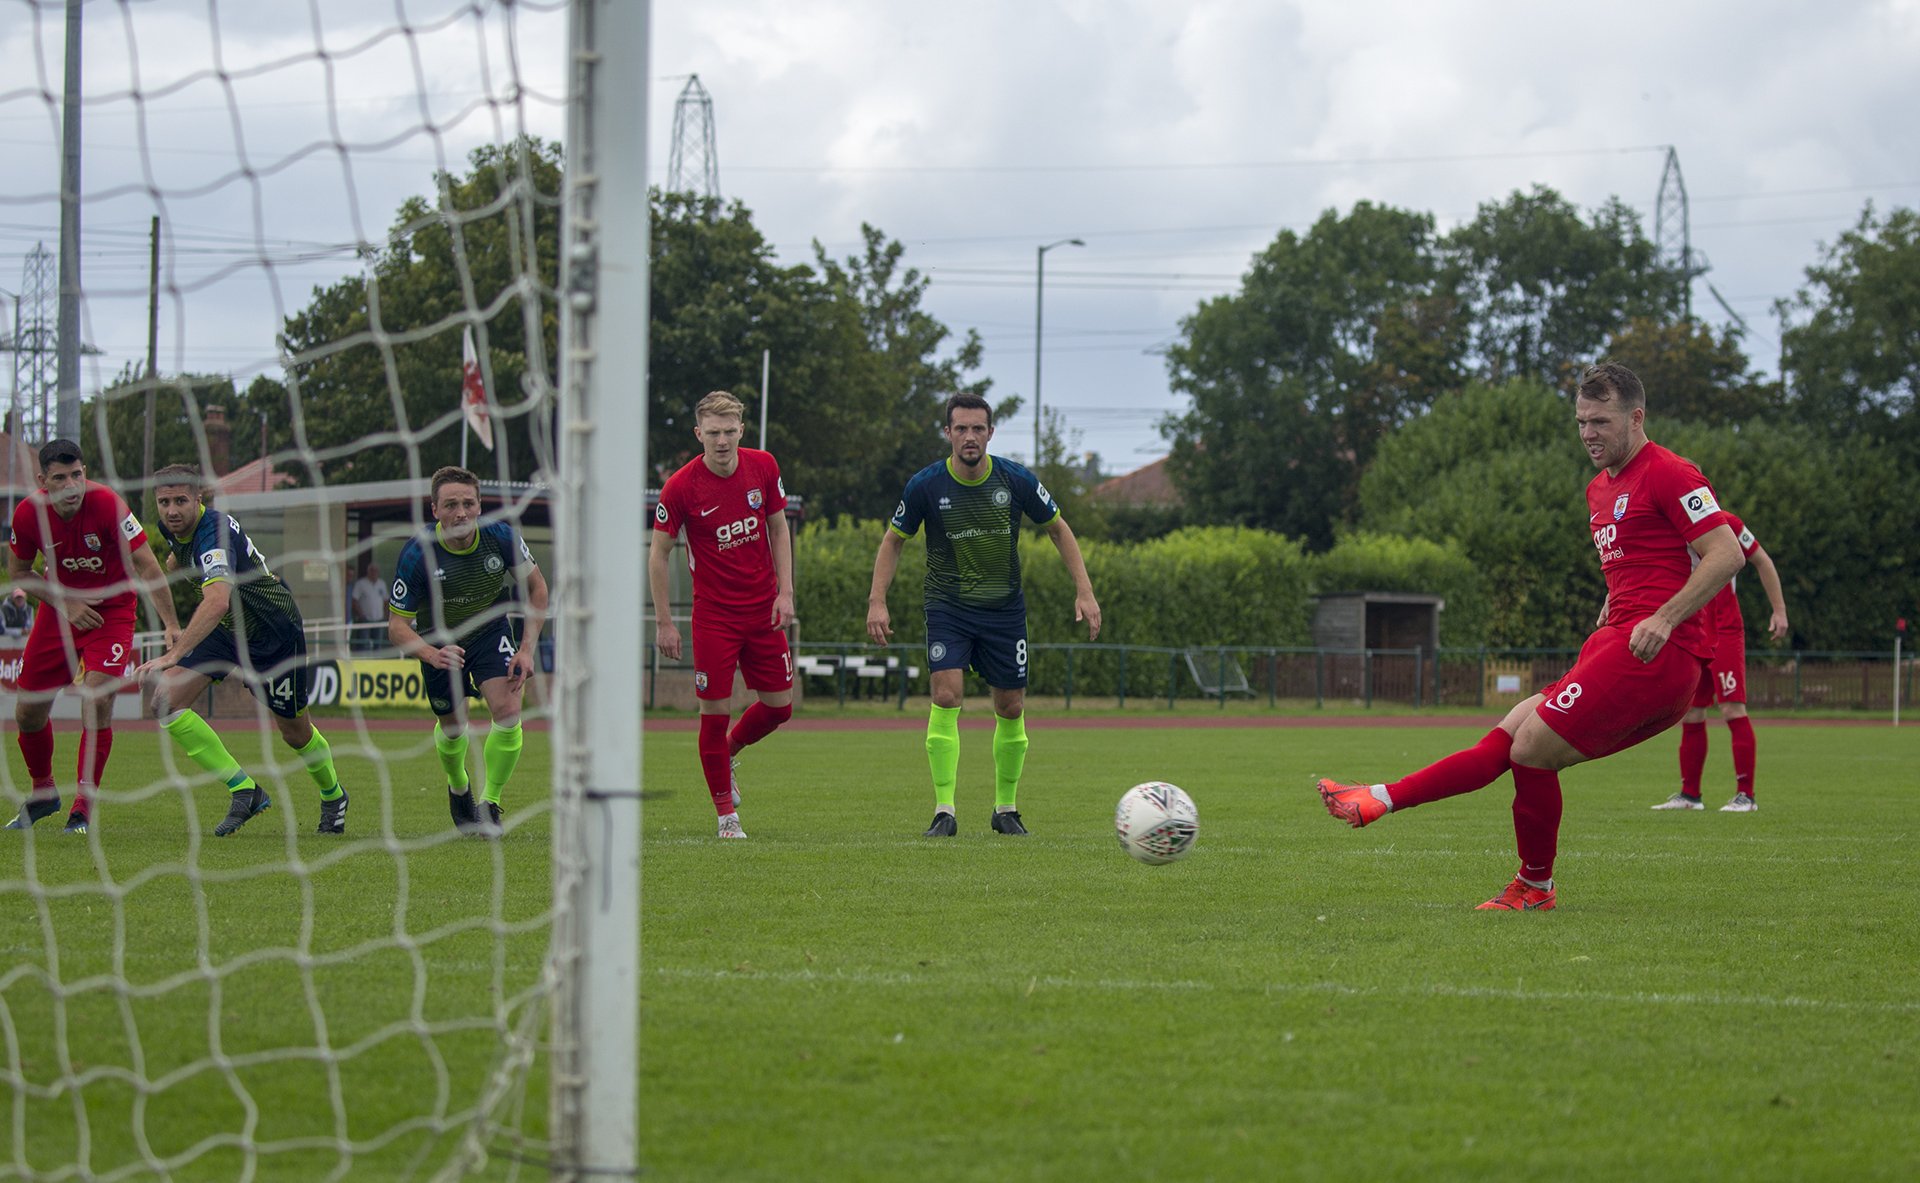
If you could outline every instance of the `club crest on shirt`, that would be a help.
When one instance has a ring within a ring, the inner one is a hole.
[[[750,509],[757,511],[763,507],[764,499],[761,489],[756,487],[747,492],[746,499]]]
[[[485,557],[483,565],[489,574],[496,573],[502,570],[504,564],[498,555],[490,554]]]
[[[993,504],[997,507],[1003,508],[1010,503],[1010,494],[1006,489],[1003,488],[994,490],[992,497]]]
[[[83,534],[82,539],[84,543],[90,551],[97,552],[101,550],[102,542],[99,534],[90,532]]]
[[[1613,517],[1616,522],[1623,519],[1627,509],[1630,495],[1623,493],[1617,497],[1613,507]]]

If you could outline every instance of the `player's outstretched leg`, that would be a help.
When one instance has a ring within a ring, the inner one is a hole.
[[[1484,788],[1509,769],[1513,738],[1503,726],[1492,729],[1474,747],[1457,752],[1392,784],[1341,784],[1323,778],[1318,785],[1328,814],[1358,829],[1393,811],[1409,808]]]
[[[31,783],[28,799],[22,806],[19,815],[7,824],[6,829],[22,829],[30,827],[41,818],[57,813],[62,803],[52,773],[54,731],[49,720],[50,704],[34,711],[35,704],[23,701],[16,715],[17,739]],[[28,727],[35,722],[39,723],[37,727]]]
[[[1757,810],[1754,793],[1754,778],[1756,759],[1756,739],[1750,717],[1743,714],[1727,718],[1736,784],[1736,795],[1720,810],[1724,812],[1749,812]]]
[[[700,716],[698,751],[703,774],[718,817],[717,834],[723,838],[745,838],[732,797],[731,758],[729,754],[727,728],[730,718],[729,714],[703,712]]]
[[[483,826],[471,788],[467,765],[468,735],[452,716],[442,716],[437,720],[434,735],[436,753],[442,765],[447,785],[450,815],[457,831],[462,834],[478,834]],[[455,730],[449,734],[449,727]]]
[[[957,722],[961,712],[961,707],[943,707],[936,704],[930,707],[925,743],[936,802],[936,813],[932,823],[922,836],[944,837],[957,835],[957,821],[955,815],[955,798],[959,745]]]
[[[996,729],[992,747],[995,766],[996,799],[992,828],[997,833],[1024,837],[1028,832],[1023,825],[1017,809],[1017,794],[1029,745],[1023,714],[1010,718],[996,716]]]
[[[161,726],[189,758],[222,781],[230,793],[230,809],[214,831],[216,837],[231,835],[253,817],[271,806],[270,797],[239,766],[212,728],[196,712],[182,709],[160,718]]]

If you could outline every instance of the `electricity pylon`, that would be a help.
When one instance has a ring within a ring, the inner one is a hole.
[[[704,198],[719,198],[720,192],[712,100],[695,75],[691,75],[676,102],[668,174],[667,188],[671,192],[691,191]]]
[[[1693,280],[1711,269],[1705,255],[1691,247],[1688,197],[1677,154],[1677,149],[1669,145],[1656,202],[1654,239],[1659,263],[1682,278],[1685,316],[1691,321],[1691,292]]]

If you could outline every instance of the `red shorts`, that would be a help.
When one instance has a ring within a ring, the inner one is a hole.
[[[1706,663],[1680,647],[1668,642],[1650,663],[1642,663],[1627,649],[1631,628],[1608,625],[1593,633],[1583,646],[1576,664],[1566,675],[1545,689],[1546,700],[1535,711],[1549,728],[1589,759],[1604,757],[1644,741],[1680,722],[1692,703]]]
[[[770,603],[767,607],[729,615],[696,607],[690,628],[696,697],[708,700],[726,700],[732,696],[736,664],[747,687],[757,692],[775,692],[791,689],[793,680],[792,656],[785,632],[772,627],[773,610]]]
[[[81,670],[98,671],[120,678],[130,677],[139,662],[132,643],[136,616],[134,603],[94,605],[104,624],[88,631],[69,632],[59,614],[43,602],[38,608],[15,683],[24,692],[43,693],[58,691],[78,679]],[[69,657],[64,633],[70,636],[78,667]]]
[[[1708,668],[1708,676],[1702,678],[1691,705],[1697,708],[1705,708],[1717,702],[1726,703],[1733,702],[1745,704],[1747,700],[1747,682],[1744,655],[1744,631],[1730,635],[1724,634],[1716,635],[1716,653]]]

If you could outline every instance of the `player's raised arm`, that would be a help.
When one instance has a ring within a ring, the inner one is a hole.
[[[887,591],[896,573],[906,537],[890,527],[884,534],[876,555],[874,572],[870,592],[866,627],[870,641],[877,646],[886,646],[892,631],[886,599]]]
[[[1090,625],[1089,641],[1097,639],[1101,628],[1101,611],[1094,594],[1077,539],[1062,516],[1056,515],[1046,527],[1048,534],[1063,560],[1074,582],[1076,591],[1075,602],[1076,622],[1084,620]]]

